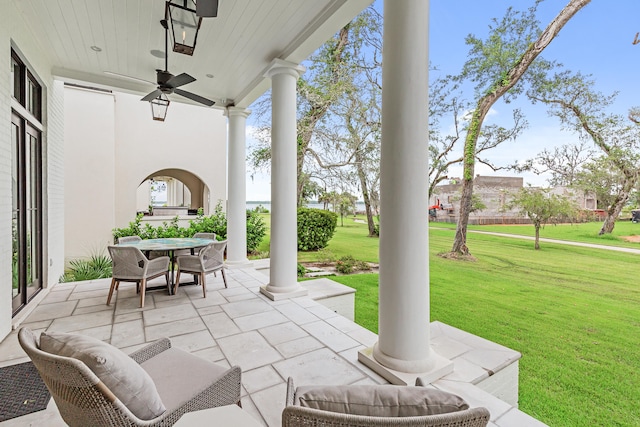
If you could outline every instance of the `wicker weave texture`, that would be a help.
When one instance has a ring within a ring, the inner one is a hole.
[[[200,250],[198,255],[186,255],[177,257],[177,264],[178,272],[176,281],[174,285],[174,293],[176,293],[179,285],[179,281],[181,273],[191,273],[199,275],[203,289],[203,294],[206,298],[206,274],[212,272],[221,271],[225,288],[227,287],[224,260],[224,253],[227,243],[226,239],[223,241],[214,241]]]
[[[172,426],[184,413],[220,406],[239,403],[241,390],[241,369],[235,366],[227,370],[225,374],[204,390],[196,394],[183,405],[152,420],[142,420],[138,418],[121,403],[86,365],[76,359],[49,354],[39,349],[36,338],[32,331],[22,327],[18,336],[21,346],[30,357],[51,393],[62,417],[67,424],[73,427],[100,426]],[[171,347],[170,341],[166,338],[150,344],[131,355],[139,363],[148,360]]]
[[[169,282],[169,257],[163,255],[150,261],[137,247],[127,246],[108,246],[108,250],[112,260],[112,279],[107,301],[108,306],[111,301],[113,291],[119,287],[119,282],[123,281],[139,283],[140,297],[140,307],[144,307],[147,280],[164,275],[168,286]]]
[[[409,417],[374,417],[337,413],[298,406],[294,404],[295,387],[290,377],[287,385],[286,406],[282,414],[282,427],[385,427],[389,426],[414,427],[484,427],[489,423],[490,413],[486,408],[479,407],[446,414]]]

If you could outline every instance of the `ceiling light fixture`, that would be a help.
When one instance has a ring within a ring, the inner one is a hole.
[[[90,46],[91,49],[96,52],[101,52],[102,50],[101,48],[95,45]]]
[[[173,46],[172,50],[175,52],[192,56],[195,48],[198,32],[201,25],[202,17],[196,15],[196,4],[194,0],[171,0],[166,3],[165,19],[170,22],[173,41]]]
[[[164,122],[166,117],[167,112],[170,101],[164,93],[162,93],[157,97],[150,101],[151,108],[152,112],[153,120],[160,121]]]

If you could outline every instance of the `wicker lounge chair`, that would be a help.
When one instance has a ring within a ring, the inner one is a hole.
[[[379,427],[383,426],[424,427],[483,427],[487,425],[490,415],[486,407],[471,408],[458,396],[436,390],[417,387],[385,386],[313,386],[294,388],[293,379],[289,377],[287,387],[286,406],[282,414],[282,427],[336,426],[345,427]],[[449,408],[451,401],[460,403],[454,412],[419,415],[422,407],[414,405],[427,393],[434,393],[448,400],[446,404],[433,404],[422,413],[437,412],[432,408]],[[401,395],[413,397],[412,402],[401,402],[397,405],[381,406],[380,401],[391,400]],[[352,389],[355,394],[370,400],[365,403],[357,398],[349,402],[341,401],[339,397],[348,396]],[[308,405],[315,407],[303,407],[300,400],[310,396],[312,392]],[[409,409],[405,410],[411,415],[403,414],[403,409],[397,409],[406,403]],[[363,415],[364,411],[376,414],[374,415]],[[387,412],[389,416],[379,415]],[[386,396],[378,400],[382,394]]]
[[[147,420],[139,419],[85,363],[77,358],[56,355],[42,350],[33,332],[25,327],[19,331],[18,338],[21,346],[31,359],[52,395],[60,413],[65,422],[73,427],[100,426],[172,426],[184,413],[233,404],[239,404],[241,388],[241,369],[236,366],[229,368],[219,366],[186,352],[171,347],[169,339],[161,339],[131,354],[135,366],[141,366],[148,374],[157,388],[157,392],[166,410],[158,416]]]

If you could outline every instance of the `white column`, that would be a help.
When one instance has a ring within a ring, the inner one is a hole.
[[[246,266],[250,264],[247,258],[246,234],[246,120],[251,110],[237,107],[228,107],[226,113],[228,117],[228,195],[227,218],[227,265],[234,267]]]
[[[384,1],[382,128],[381,151],[379,312],[379,339],[373,348],[360,352],[359,359],[393,383],[413,384],[417,376],[425,377],[432,370],[442,371],[442,360],[430,349],[429,318],[428,206],[428,21],[429,0],[406,0],[399,2]],[[446,374],[452,370],[452,364],[446,363]]]
[[[272,81],[271,178],[271,225],[270,256],[270,279],[269,284],[261,288],[261,292],[273,300],[303,295],[308,292],[297,283],[297,200],[296,196],[297,178],[296,81],[305,69],[297,64],[275,59],[266,74]]]

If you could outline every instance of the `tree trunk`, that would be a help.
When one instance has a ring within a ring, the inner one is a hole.
[[[463,180],[462,195],[460,202],[459,215],[452,251],[452,252],[464,255],[469,255],[469,251],[466,245],[466,240],[468,220],[471,209],[471,205],[473,188],[473,179],[469,180]],[[473,175],[473,166],[471,166],[471,172]],[[467,169],[466,164],[464,169]]]
[[[306,177],[303,175],[304,163],[304,150],[301,150],[300,146],[298,147],[297,164],[297,206],[302,208],[303,195],[303,191]]]
[[[373,237],[376,236],[375,227],[369,194],[368,186],[365,173],[363,169],[362,164],[363,159],[361,159],[362,156],[358,150],[355,155],[356,163],[356,167],[357,173],[360,183],[362,190],[362,194],[365,206],[365,210],[367,218],[369,237]]]
[[[535,229],[535,242],[534,246],[535,250],[539,250],[540,248],[539,242],[539,238],[540,224],[536,224],[534,225]]]
[[[612,232],[615,226],[615,222],[629,198],[630,194],[636,183],[637,179],[631,180],[626,177],[625,184],[617,195],[612,204],[607,211],[607,215],[598,234],[600,235],[613,233]]]
[[[451,252],[463,255],[469,255],[470,253],[466,244],[467,227],[472,205],[473,186],[473,182],[475,171],[475,152],[481,124],[485,116],[493,102],[485,98],[477,106],[473,113],[471,123],[465,141],[464,149],[462,194],[461,195],[458,221],[454,240]]]

